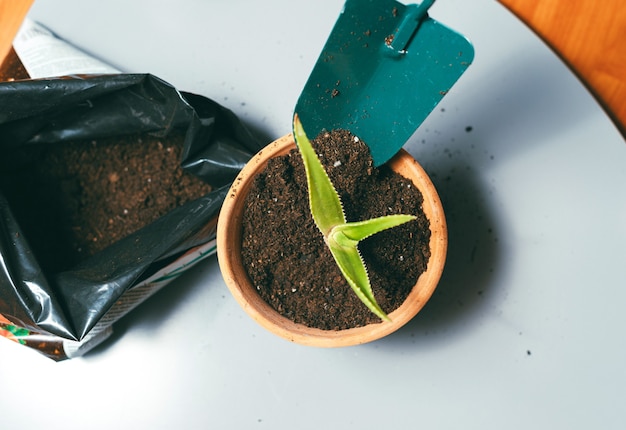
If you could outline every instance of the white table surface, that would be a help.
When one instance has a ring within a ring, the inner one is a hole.
[[[373,429],[377,428],[480,429],[626,429],[626,344],[624,306],[626,302],[626,143],[588,92],[544,44],[495,0],[438,0],[430,15],[471,38],[476,50],[475,62],[406,146],[432,176],[446,208],[450,232],[448,264],[438,290],[423,312],[397,333],[372,344],[341,349],[317,349],[291,344],[265,331],[244,314],[224,286],[215,257],[205,261],[149,300],[119,324],[113,339],[85,357],[58,363],[11,342],[0,340],[0,429]],[[343,4],[343,0],[304,1],[184,0],[154,1],[37,0],[29,15],[67,39],[127,72],[151,72],[183,90],[206,95],[231,109],[268,141],[289,133],[293,106]]]

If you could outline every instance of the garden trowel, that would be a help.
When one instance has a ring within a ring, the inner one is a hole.
[[[375,165],[380,166],[397,153],[472,62],[474,53],[473,47],[466,38],[429,17],[427,12],[435,0],[424,0],[419,4],[404,5],[394,0],[347,0],[299,98],[295,110],[309,136],[315,137],[323,130],[346,129],[360,138],[369,146]]]

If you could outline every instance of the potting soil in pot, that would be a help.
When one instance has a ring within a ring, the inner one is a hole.
[[[0,184],[12,208],[44,271],[56,272],[68,269],[86,257],[90,256],[189,201],[207,194],[212,189],[209,185],[182,170],[180,160],[184,136],[181,131],[164,138],[158,138],[147,135],[135,135],[95,140],[72,142],[25,148],[0,164]]]
[[[310,214],[306,178],[300,154],[295,150],[287,155],[270,160],[266,169],[257,176],[247,197],[243,220],[242,256],[248,275],[262,298],[281,314],[298,323],[326,330],[338,330],[361,326],[380,321],[357,297],[340,272]],[[390,313],[404,302],[421,273],[425,271],[430,254],[429,243],[430,234],[429,223],[422,210],[422,194],[412,183],[386,166],[374,168],[368,147],[347,131],[337,130],[322,134],[311,142],[339,194],[348,221],[357,221],[390,214],[410,214],[418,216],[416,220],[379,233],[361,242],[359,248],[367,267],[376,300],[385,312]]]

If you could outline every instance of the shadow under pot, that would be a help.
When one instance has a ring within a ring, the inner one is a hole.
[[[441,202],[433,184],[426,173],[410,154],[403,150],[383,166],[374,169],[366,149],[367,164],[358,166],[365,179],[357,179],[350,166],[354,162],[355,150],[343,144],[320,150],[322,134],[312,141],[319,158],[341,197],[347,221],[357,221],[374,217],[360,218],[354,207],[370,207],[381,212],[375,216],[387,215],[390,210],[419,216],[417,220],[380,232],[358,244],[359,250],[366,266],[376,300],[387,314],[391,321],[383,321],[371,312],[357,297],[341,274],[313,221],[310,213],[304,168],[291,133],[271,143],[250,160],[233,183],[220,212],[217,231],[217,251],[220,270],[231,293],[247,314],[267,330],[285,339],[299,344],[321,347],[339,347],[367,343],[391,334],[411,320],[424,306],[432,295],[440,279],[444,267],[448,242],[446,222]],[[387,188],[370,198],[362,188],[372,180],[383,182]],[[260,224],[252,228],[248,225],[251,211],[264,214]],[[392,206],[386,199],[399,189],[407,194],[399,194]],[[343,190],[339,184],[342,175],[352,180]],[[270,234],[265,237],[255,237],[255,230]],[[358,142],[357,138],[346,132],[346,138]],[[270,187],[260,191],[259,186]],[[267,249],[273,251],[265,257]]]

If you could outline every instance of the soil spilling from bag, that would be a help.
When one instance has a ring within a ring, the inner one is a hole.
[[[184,172],[179,163],[184,139],[183,132],[176,132],[166,138],[138,135],[28,147],[16,150],[13,156],[0,162],[0,185],[32,249],[44,271],[56,272],[69,269],[79,262],[164,215],[173,209],[210,192],[211,187],[194,176]]]
[[[265,170],[257,176],[247,198],[243,221],[242,256],[248,275],[262,298],[281,314],[295,322],[326,330],[339,330],[381,322],[357,297],[340,272],[310,214],[306,178],[300,154],[294,150],[287,155],[270,160]],[[312,143],[331,180],[340,194],[347,221],[357,221],[390,214],[412,214],[418,216],[416,220],[381,232],[361,242],[358,247],[366,264],[375,298],[385,312],[390,313],[403,303],[420,275],[425,271],[430,255],[429,241],[430,235],[429,223],[422,210],[422,195],[413,183],[385,166],[375,169],[367,146],[347,131],[337,130],[328,133],[321,133]]]
[[[9,52],[5,58],[0,64],[0,81],[13,81],[23,79],[28,79],[29,76],[25,68],[19,59],[13,47]]]

